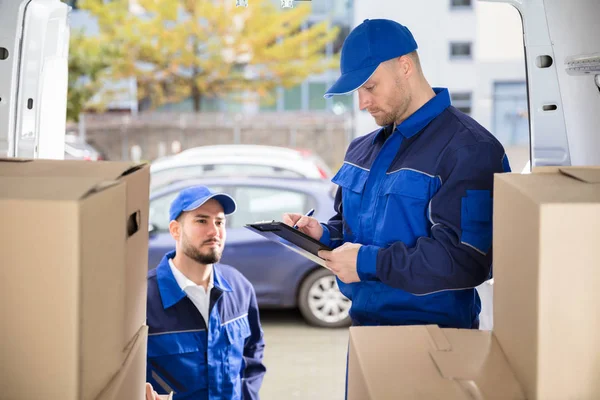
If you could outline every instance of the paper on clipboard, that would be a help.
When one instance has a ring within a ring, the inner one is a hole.
[[[253,224],[249,224],[244,227],[264,237],[269,240],[280,244],[290,250],[314,262],[315,263],[328,269],[326,265],[326,261],[322,259],[315,254],[318,248],[330,250],[323,244],[298,231],[296,231],[280,222],[272,221],[268,222],[260,222]],[[289,240],[278,235],[282,234],[288,234],[293,233],[291,239],[294,241]],[[303,245],[312,249],[312,252],[302,247]]]
[[[279,243],[291,250],[299,254],[328,269],[329,269],[326,265],[325,263],[326,261],[317,256],[315,256],[309,252],[296,248],[295,246],[290,244],[289,242],[284,239],[280,238],[280,239]]]

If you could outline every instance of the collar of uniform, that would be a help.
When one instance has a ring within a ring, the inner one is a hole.
[[[433,88],[436,95],[399,125],[395,128],[405,137],[410,138],[418,133],[435,118],[451,105],[450,96],[448,90],[445,88]],[[384,131],[393,129],[393,124],[381,129],[373,139],[373,143],[380,138]]]
[[[183,291],[172,272],[168,261],[175,256],[175,251],[171,251],[164,256],[157,268],[157,278],[158,286],[164,309],[167,309],[186,297],[186,293]],[[220,275],[218,264],[213,264],[213,277],[214,287],[224,292],[229,292],[233,290],[225,279]]]
[[[184,298],[186,294],[179,285],[175,277],[172,272],[168,261],[175,256],[175,251],[171,251],[164,256],[157,268],[157,282],[164,309],[166,309],[172,306]]]
[[[214,287],[224,292],[229,292],[233,291],[231,287],[224,277],[222,275],[220,271],[220,265],[218,264],[214,264],[213,267],[214,283]]]

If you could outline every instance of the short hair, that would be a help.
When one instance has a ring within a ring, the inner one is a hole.
[[[410,57],[414,64],[416,69],[419,73],[422,73],[422,69],[419,56],[416,50],[414,51],[406,54],[404,55]],[[391,67],[393,62],[398,58],[403,57],[401,56],[385,61],[384,63]]]
[[[412,59],[414,64],[418,71],[422,71],[422,69],[419,56],[417,51],[415,49],[415,51],[408,53],[407,56],[408,56]]]

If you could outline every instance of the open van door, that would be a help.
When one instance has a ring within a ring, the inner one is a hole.
[[[596,0],[484,0],[512,4],[522,15],[529,104],[531,156],[531,166],[562,165],[600,165],[600,135],[598,131],[600,119],[600,27],[598,20],[600,13],[600,2]]]
[[[45,158],[58,159],[64,158],[64,142],[67,98],[69,29],[68,20],[69,6],[58,0],[10,0],[0,2],[0,156],[7,157]]]

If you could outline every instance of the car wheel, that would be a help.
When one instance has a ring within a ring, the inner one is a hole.
[[[322,327],[334,328],[346,326],[349,326],[351,322],[349,315],[349,310],[352,302],[342,294],[339,289],[335,277],[329,270],[319,268],[306,277],[301,286],[299,293],[299,307],[302,314],[305,319],[309,324]]]

